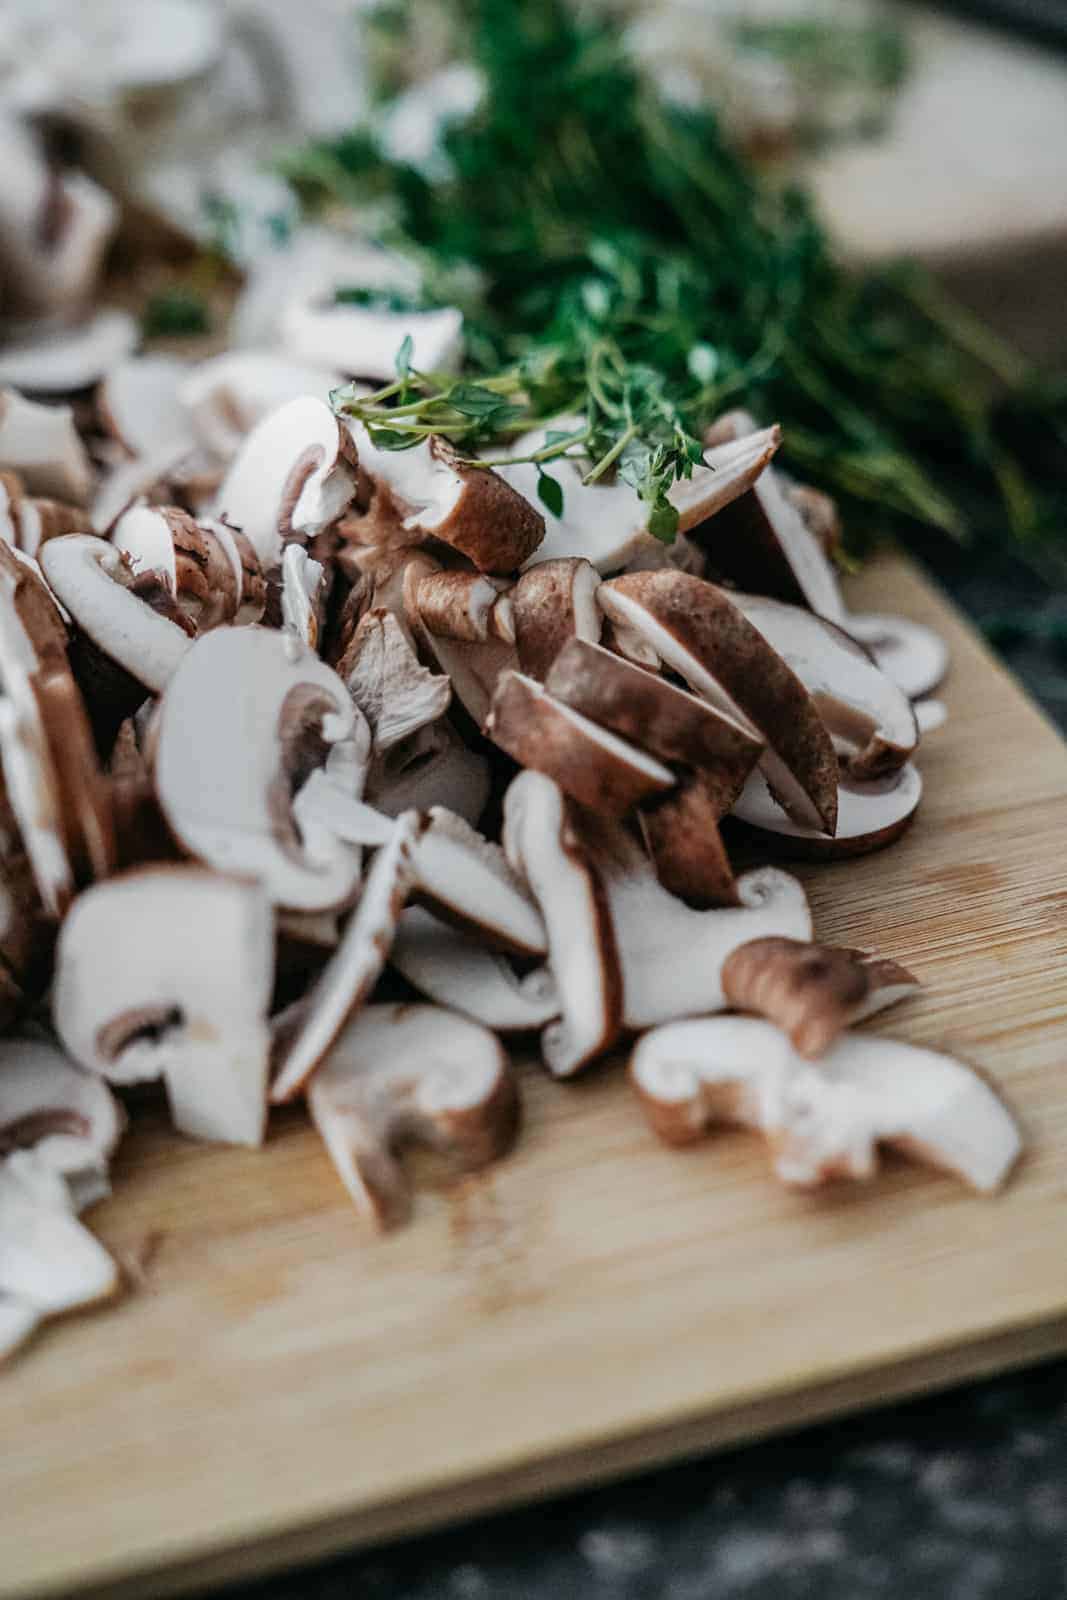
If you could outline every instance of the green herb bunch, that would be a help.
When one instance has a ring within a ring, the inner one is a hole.
[[[652,531],[670,539],[676,522],[665,493],[699,459],[701,430],[723,409],[744,404],[762,420],[782,422],[791,466],[841,499],[856,541],[888,525],[899,531],[924,523],[959,538],[975,518],[1033,543],[1059,529],[1052,489],[1067,436],[1067,385],[1040,379],[912,266],[860,277],[839,266],[804,194],[761,177],[725,139],[712,111],[667,103],[630,63],[610,22],[583,16],[563,0],[482,0],[460,8],[462,49],[484,75],[485,93],[475,113],[442,132],[449,176],[431,181],[413,167],[388,160],[369,129],[294,153],[284,167],[307,201],[354,204],[383,241],[408,253],[421,268],[424,304],[459,303],[467,320],[467,371],[451,383],[410,369],[410,352],[402,353],[396,383],[351,406],[387,448],[402,448],[435,431],[467,450],[508,452],[509,442],[534,427],[549,430],[538,452],[543,498],[555,510],[559,491],[550,463],[562,455],[579,457],[590,480],[618,471],[647,501]],[[573,413],[585,418],[580,430],[552,425]]]

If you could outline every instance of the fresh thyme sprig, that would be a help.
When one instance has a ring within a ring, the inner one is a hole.
[[[467,368],[459,379],[405,371],[370,399],[346,402],[385,448],[402,448],[435,431],[492,461],[528,430],[547,430],[537,455],[545,504],[559,500],[551,461],[579,457],[587,480],[619,473],[646,501],[653,532],[672,537],[669,485],[692,471],[702,430],[724,408],[743,404],[765,420],[782,421],[792,464],[842,499],[855,545],[878,527],[925,523],[960,539],[972,522],[1004,523],[1033,549],[1062,528],[1051,490],[1062,477],[1067,428],[1067,384],[1039,378],[914,268],[857,276],[840,268],[803,194],[765,181],[727,144],[712,113],[666,103],[632,67],[609,24],[584,17],[562,0],[482,0],[462,7],[461,36],[486,85],[479,109],[442,132],[447,178],[387,159],[368,129],[292,155],[284,166],[308,202],[340,200],[362,209],[382,241],[409,254],[423,275],[422,304],[458,303],[466,316]],[[579,431],[559,420],[581,416]]]

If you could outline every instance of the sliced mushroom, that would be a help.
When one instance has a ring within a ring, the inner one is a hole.
[[[974,1070],[951,1057],[897,1041],[864,1035],[842,1036],[817,1064],[796,1054],[785,1036],[768,1021],[731,1017],[678,1022],[649,1033],[639,1042],[631,1061],[630,1074],[653,1129],[670,1144],[690,1143],[720,1122],[761,1130],[772,1152],[776,1174],[785,1183],[807,1188],[837,1177],[868,1179],[877,1171],[877,1146],[883,1143],[959,1177],[980,1192],[992,1192],[1003,1183],[1021,1151],[1021,1137],[1010,1114],[995,1093]]]
[[[440,920],[420,906],[409,906],[402,914],[390,955],[390,964],[428,999],[458,1011],[487,1027],[502,1031],[524,1031],[542,1028],[559,1015],[560,1005],[555,982],[547,968],[538,968],[521,976],[503,955],[486,947],[483,941],[459,927]]]
[[[732,782],[715,772],[698,772],[681,778],[676,788],[656,802],[648,803],[638,812],[642,835],[661,885],[692,907],[735,906],[739,904],[736,880],[718,824],[736,797]]]
[[[2,389],[0,393],[0,467],[17,473],[26,491],[84,505],[92,492],[94,476],[90,460],[75,427],[71,410],[66,406],[38,404],[24,398],[12,389]]]
[[[136,346],[139,338],[137,323],[128,313],[117,310],[99,310],[77,328],[58,328],[31,340],[9,343],[0,350],[0,383],[36,394],[68,394],[96,384],[106,372],[126,358]]]
[[[573,799],[604,816],[619,817],[639,803],[673,788],[676,779],[668,767],[553,697],[537,681],[510,670],[501,676],[485,726],[486,733],[522,766],[547,774]]]
[[[409,809],[425,810],[436,804],[473,826],[479,821],[490,798],[491,782],[488,758],[468,748],[447,717],[441,717],[393,745],[372,763],[367,782],[367,799],[392,818]]]
[[[896,774],[862,783],[846,779],[840,784],[837,832],[833,838],[794,822],[777,803],[760,771],[752,772],[731,814],[772,844],[778,854],[799,859],[835,859],[869,853],[895,842],[913,822],[922,796],[922,778],[917,768],[909,762]]]
[[[803,887],[794,878],[774,868],[759,868],[736,879],[737,907],[696,911],[665,889],[657,879],[653,866],[632,835],[622,827],[585,815],[575,821],[575,833],[591,870],[596,873],[608,906],[623,979],[623,1022],[627,1028],[640,1029],[679,1017],[721,1010],[727,1005],[722,985],[722,968],[733,950],[750,940],[775,935],[806,940],[812,936],[812,920]]]
[[[612,918],[602,883],[590,865],[573,828],[573,811],[558,786],[539,772],[525,770],[512,781],[505,798],[504,842],[512,868],[524,876],[539,906],[547,933],[548,965],[556,984],[561,1016],[544,1030],[541,1039],[544,1063],[555,1076],[571,1076],[607,1050],[617,1038],[623,1024],[623,983]]]
[[[283,627],[313,651],[317,652],[328,588],[328,575],[323,564],[312,559],[305,548],[295,544],[285,547],[282,559],[282,590],[281,603]]]
[[[127,558],[136,580],[146,573],[155,574],[200,633],[235,619],[242,591],[231,555],[212,526],[201,526],[186,512],[174,506],[137,506],[126,511],[116,523],[110,540]]]
[[[765,746],[746,718],[743,722],[661,677],[628,662],[598,644],[574,638],[557,656],[544,684],[547,691],[574,710],[637,745],[664,762],[672,762],[696,769],[710,768],[718,775],[724,803],[720,816],[728,811]]]
[[[67,1184],[31,1151],[18,1151],[0,1162],[0,1361],[27,1338],[44,1318],[103,1301],[117,1294],[120,1282],[118,1269],[108,1252],[77,1219]]]
[[[744,589],[806,607],[847,627],[845,608],[833,567],[796,504],[788,497],[781,479],[773,467],[767,465],[748,489],[691,532],[692,539],[705,551],[712,566]],[[733,442],[723,438],[722,426],[711,435],[718,440],[704,457],[714,459],[743,442],[751,419],[737,412],[744,419],[732,433]]]
[[[104,255],[118,221],[117,207],[106,191],[82,173],[57,170],[22,119],[4,114],[0,127],[5,159],[5,177],[0,203],[0,272],[4,286],[3,312],[8,318],[42,319],[77,315],[89,301],[98,280]],[[6,43],[18,49],[17,36]],[[38,64],[22,63],[32,73]]]
[[[809,1059],[821,1056],[845,1028],[914,994],[920,988],[917,978],[893,960],[876,958],[858,950],[772,937],[755,940],[736,948],[723,965],[722,988],[728,1003],[739,1010],[755,1012],[772,1022],[786,1034],[798,1054]]]
[[[300,837],[292,813],[291,797],[334,746],[356,738],[369,744],[369,730],[337,675],[291,635],[254,627],[217,629],[196,641],[169,683],[160,708],[155,753],[155,782],[160,805],[171,831],[186,849],[220,871],[244,873],[261,881],[273,903],[297,910],[329,909],[349,904],[359,884],[359,853],[343,841],[317,830],[314,854]]]
[[[51,539],[73,533],[92,532],[90,515],[82,508],[44,497],[32,497],[23,495],[13,502],[9,499],[9,514],[14,518],[17,548],[32,560],[38,557],[42,545]]]
[[[412,340],[411,364],[421,372],[451,372],[458,364],[462,351],[462,314],[454,309],[396,312],[324,298],[316,301],[295,300],[282,312],[281,337],[286,350],[299,361],[339,367],[356,377],[385,382],[396,377],[396,355],[406,337]]]
[[[357,1209],[380,1229],[408,1221],[412,1207],[411,1186],[397,1157],[399,1147],[415,1142],[447,1154],[466,1170],[481,1169],[507,1152],[514,1140],[519,1120],[519,1093],[500,1043],[488,1029],[445,1008],[419,1005],[379,1005],[366,1008],[339,1039],[329,1061],[320,1069],[307,1090],[310,1114]]]
[[[109,370],[97,390],[96,406],[104,426],[132,457],[150,456],[181,438],[187,439],[190,450],[195,443],[179,395],[180,387],[189,369],[186,363],[168,355],[143,354],[129,357]]]
[[[462,553],[482,572],[510,574],[534,553],[544,537],[544,519],[534,505],[492,469],[466,463],[455,448],[440,435],[404,451],[388,451],[375,445],[366,427],[349,421],[348,426],[358,454],[360,470],[372,479],[373,491],[360,534],[360,543],[394,545],[415,544],[432,537]]]
[[[364,613],[337,665],[337,672],[372,728],[376,752],[385,753],[443,715],[450,704],[452,689],[449,677],[434,674],[421,665],[394,613],[379,607]]]
[[[757,730],[768,742],[760,765],[776,795],[797,821],[833,835],[836,824],[838,763],[831,739],[812,698],[794,672],[745,617],[725,591],[690,575],[669,571],[629,574],[602,584],[597,600],[611,619],[639,631],[666,664],[680,673],[697,693],[736,720]]]
[[[215,515],[246,534],[265,572],[279,565],[284,545],[292,538],[307,539],[340,517],[355,495],[355,470],[346,457],[349,450],[347,436],[329,407],[321,399],[306,397],[293,400],[265,416],[243,441],[218,492]]]
[[[596,644],[601,636],[603,618],[595,599],[600,577],[590,562],[581,557],[537,561],[522,575],[511,591],[510,598],[514,624],[514,637],[520,670],[535,679],[545,680],[555,660],[568,641],[577,639]]]
[[[471,571],[429,571],[421,573],[413,587],[412,596],[420,622],[431,634],[457,640],[482,643],[493,637],[507,644],[515,644],[515,629],[510,595],[497,587],[497,583],[482,574]]]
[[[898,685],[907,696],[914,700],[928,694],[940,684],[948,670],[949,654],[945,640],[931,628],[904,617],[867,613],[862,615],[850,614],[843,624],[851,636],[867,648],[882,672]]]
[[[833,738],[839,758],[852,778],[863,780],[897,771],[913,754],[920,736],[909,700],[895,682],[875,666],[867,652],[843,629],[809,611],[766,598],[732,593],[730,599],[788,664],[812,696]]]
[[[562,514],[547,518],[545,537],[537,553],[537,560],[581,557],[588,560],[602,573],[617,571],[653,540],[647,529],[648,509],[635,490],[620,478],[587,485],[584,480],[585,463],[577,457],[563,457],[553,460],[546,469],[563,490]],[[741,494],[777,448],[777,434],[770,429],[758,442],[732,446],[724,463],[695,467],[690,478],[677,481],[668,495],[679,514],[679,532],[684,534],[710,517],[736,495]],[[536,502],[540,467],[526,461],[496,467],[500,475],[531,502]],[[545,430],[537,430],[516,440],[512,449],[519,458],[535,454],[544,446]],[[581,417],[566,417],[552,421],[553,431],[579,434],[585,429]]]
[[[241,626],[262,621],[267,603],[268,589],[260,563],[250,543],[244,535],[223,521],[201,516],[198,520],[198,526],[203,532],[214,536],[232,571],[236,596],[236,613],[233,618],[234,623]]]
[[[108,1166],[126,1125],[125,1113],[101,1079],[76,1067],[55,1045],[42,1039],[9,1037],[0,1042],[0,1161],[16,1150],[33,1148],[37,1158],[50,1170],[67,1181],[75,1208],[80,1210],[109,1192]]]
[[[332,362],[326,369],[293,360],[275,351],[233,348],[187,369],[178,390],[185,428],[191,428],[203,446],[225,462],[237,453],[246,435],[274,410],[298,398],[324,396],[344,381]]]
[[[133,590],[134,577],[119,548],[92,535],[71,535],[49,541],[42,550],[41,564],[51,589],[80,629],[102,655],[122,669],[147,690],[159,693],[170,679],[192,643],[188,630],[171,617],[157,611]]]
[[[192,1137],[242,1144],[260,1144],[265,1129],[269,1034],[267,1022],[274,968],[273,918],[269,901],[258,885],[185,864],[147,866],[97,885],[79,896],[63,924],[58,941],[53,1009],[54,1022],[66,1050],[85,1067],[115,1083],[127,1084],[163,1078],[176,1128]]]
[[[842,527],[837,504],[831,496],[809,485],[798,483],[787,483],[784,490],[787,499],[796,508],[809,532],[815,537],[824,555],[831,560],[840,545],[842,536]]]
[[[388,958],[400,916],[414,881],[412,854],[425,823],[412,811],[397,819],[390,839],[376,854],[356,908],[337,947],[309,992],[273,1022],[272,1058],[275,1075],[270,1099],[281,1104],[297,1096],[329,1053],[343,1028],[368,1000]]]
[[[412,849],[415,897],[428,904],[438,916],[468,931],[493,948],[524,957],[543,955],[547,947],[544,923],[528,887],[503,850],[463,820],[438,804],[429,809],[426,826]]]

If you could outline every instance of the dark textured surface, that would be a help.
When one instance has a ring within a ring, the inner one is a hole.
[[[756,1596],[774,1600],[1062,1600],[1067,1594],[1067,1361],[658,1471],[632,1480],[321,1565],[234,1592],[252,1600],[725,1600]],[[1067,723],[1067,625],[1067,602],[1009,559],[974,561],[942,550],[927,557],[955,601],[981,623],[991,623],[1001,653],[1053,718]],[[374,1451],[374,1438],[353,1441],[353,1448]]]

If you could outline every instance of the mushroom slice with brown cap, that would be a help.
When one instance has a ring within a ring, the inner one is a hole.
[[[602,815],[618,817],[643,801],[667,792],[675,783],[674,774],[665,765],[550,695],[539,682],[511,670],[501,675],[484,729],[488,736],[520,764],[549,776],[573,799]]]
[[[913,822],[922,796],[922,778],[917,768],[909,762],[898,772],[862,783],[847,778],[840,783],[837,833],[833,838],[793,821],[775,800],[760,770],[750,774],[742,793],[731,814],[774,847],[779,855],[801,859],[836,859],[871,853],[896,841]]]
[[[103,1080],[75,1066],[53,1043],[37,1038],[8,1037],[0,1041],[0,1160],[16,1150],[32,1148],[39,1160],[68,1183],[74,1205],[79,1210],[108,1193],[108,1164],[126,1125],[125,1114]]]
[[[406,337],[412,340],[411,364],[421,372],[447,372],[455,369],[462,354],[462,312],[448,307],[433,310],[397,312],[325,298],[310,301],[299,299],[291,302],[282,313],[280,334],[285,349],[299,361],[337,366],[355,377],[385,382],[396,377],[396,353]]]
[[[190,450],[195,443],[179,395],[181,385],[189,369],[188,364],[171,356],[156,354],[141,354],[128,357],[107,372],[96,392],[96,407],[105,430],[134,458],[150,455],[179,438],[186,437]]]
[[[603,617],[595,599],[600,577],[591,563],[582,558],[570,557],[536,562],[520,577],[510,594],[516,648],[520,670],[533,678],[545,680],[557,656],[570,640],[577,639],[596,644],[601,636]]]
[[[201,526],[186,512],[175,506],[135,506],[126,511],[116,523],[110,540],[127,558],[136,580],[146,573],[154,573],[200,633],[235,619],[241,592],[230,556],[212,528]]]
[[[668,666],[681,674],[697,693],[728,715],[757,731],[767,742],[760,766],[783,805],[802,824],[833,834],[836,825],[838,764],[832,741],[811,696],[791,668],[740,611],[725,590],[698,578],[670,570],[627,574],[601,585],[597,599],[609,618],[639,632]]]
[[[493,637],[507,644],[515,644],[515,629],[510,595],[498,587],[502,580],[493,580],[475,571],[428,571],[419,576],[412,592],[419,619],[430,634],[457,640],[483,643]]]
[[[428,904],[437,915],[460,926],[494,948],[524,957],[543,955],[547,947],[545,925],[529,888],[502,848],[486,838],[459,816],[438,805],[429,809],[426,826],[412,849],[415,896]]]
[[[817,1064],[797,1055],[786,1036],[768,1021],[730,1016],[678,1022],[650,1032],[637,1045],[630,1064],[631,1077],[653,1129],[669,1143],[685,1145],[719,1123],[761,1130],[771,1148],[776,1175],[787,1184],[808,1188],[834,1178],[868,1179],[877,1172],[877,1145],[887,1144],[919,1160],[954,1174],[980,1192],[992,1192],[1003,1183],[1021,1151],[1021,1136],[1010,1114],[991,1087],[973,1069],[952,1057],[897,1041],[866,1035],[842,1035]]]
[[[733,787],[715,772],[699,772],[681,776],[677,787],[658,801],[643,806],[638,814],[642,835],[661,885],[692,907],[735,906],[740,903],[733,871],[718,825],[724,813],[723,798]]]
[[[949,655],[947,644],[935,630],[911,619],[892,615],[867,613],[849,615],[843,624],[850,635],[869,650],[880,670],[913,700],[928,694],[941,683],[948,669]]]
[[[146,689],[158,694],[165,687],[193,642],[188,631],[175,620],[158,612],[133,590],[134,577],[119,548],[92,535],[71,535],[49,541],[42,550],[41,565],[49,585],[81,631],[106,658],[121,668]]]
[[[307,994],[273,1020],[272,1060],[275,1074],[271,1095],[272,1103],[283,1103],[298,1096],[330,1051],[342,1029],[369,998],[387,960],[401,914],[414,882],[413,851],[425,824],[418,814],[410,811],[396,820],[390,839],[375,855],[357,906],[334,953]]]
[[[403,912],[390,954],[390,964],[428,999],[456,1010],[489,1028],[501,1031],[524,1031],[542,1028],[559,1015],[560,1005],[555,982],[547,968],[538,968],[520,976],[504,956],[490,949],[475,935],[439,919],[420,906],[410,906]]]
[[[294,360],[272,350],[232,349],[185,369],[177,392],[185,429],[191,429],[204,447],[226,462],[236,454],[244,439],[263,418],[290,401],[309,396],[322,396],[343,383],[343,377],[332,364],[325,368]]]
[[[784,659],[811,694],[836,746],[839,758],[851,777],[860,780],[885,775],[903,766],[917,748],[919,733],[909,700],[892,679],[878,669],[864,649],[844,629],[811,612],[767,598],[731,593],[731,601]]]
[[[516,665],[517,657],[514,646],[499,638],[490,637],[484,641],[462,640],[431,632],[422,622],[419,610],[418,593],[426,579],[440,572],[439,564],[423,553],[412,557],[382,585],[382,601],[397,614],[402,627],[407,628],[423,655],[435,661],[451,682],[453,698],[464,708],[477,730],[481,731],[489,714],[493,694],[502,673]]]
[[[92,492],[94,477],[92,465],[74,424],[72,412],[68,406],[38,404],[25,398],[13,389],[0,389],[0,468],[16,471],[26,491],[86,505]]]
[[[120,1283],[118,1268],[106,1250],[78,1220],[66,1182],[32,1151],[18,1151],[0,1162],[0,1361],[9,1354],[31,1334],[42,1319],[106,1300],[117,1293]]]
[[[94,385],[113,367],[130,355],[138,343],[139,334],[136,321],[126,312],[112,309],[97,311],[84,323],[73,328],[54,328],[35,339],[9,343],[0,350],[0,383],[33,393],[66,394]]]
[[[271,906],[260,885],[216,874],[198,865],[145,866],[95,886],[79,896],[61,927],[57,950],[52,1016],[64,1046],[81,1065],[116,1084],[163,1078],[176,1128],[194,1138],[258,1145],[265,1131],[269,1036],[267,1020],[274,970],[274,933]]]
[[[384,608],[374,608],[364,614],[337,664],[337,672],[372,728],[376,753],[385,753],[443,715],[450,704],[452,689],[449,677],[432,673],[421,664],[395,615]]]
[[[244,626],[261,621],[266,608],[268,591],[261,565],[249,541],[240,531],[231,527],[223,521],[201,515],[197,520],[199,528],[206,534],[213,535],[233,574],[236,597],[236,612],[232,619],[236,625]]]
[[[623,982],[623,1022],[627,1028],[640,1029],[680,1017],[722,1010],[727,1004],[721,976],[727,959],[740,944],[773,935],[806,940],[812,938],[812,917],[802,885],[776,868],[759,868],[736,879],[737,906],[699,911],[691,908],[661,885],[651,863],[631,834],[622,826],[583,814],[573,825],[586,860],[598,879],[609,911]]]
[[[713,567],[744,589],[807,607],[830,620],[846,625],[846,612],[834,569],[797,505],[791,501],[776,470],[768,465],[747,490],[691,531],[692,540],[704,550]],[[735,432],[732,440],[721,440],[708,451],[704,460],[713,460],[746,441]]]
[[[406,451],[388,451],[376,446],[367,428],[350,422],[349,427],[358,455],[360,469],[373,480],[374,487],[366,516],[363,543],[415,544],[430,537],[443,542],[467,557],[479,571],[506,575],[513,572],[536,551],[544,536],[545,520],[534,504],[491,468],[469,464],[448,440],[438,435]]]
[[[558,653],[545,681],[545,690],[575,711],[637,745],[663,762],[672,762],[696,769],[712,768],[721,779],[724,802],[720,816],[728,810],[765,746],[746,719],[741,721],[657,675],[632,664],[598,644],[574,638]]]
[[[809,1058],[820,1057],[845,1028],[918,992],[919,981],[895,961],[873,957],[858,950],[772,937],[752,941],[736,948],[724,964],[722,974],[723,993],[732,1007],[762,1015],[785,1032],[799,1055]]]
[[[295,910],[325,910],[349,904],[359,885],[360,854],[344,842],[318,831],[314,855],[300,838],[292,813],[291,797],[332,748],[354,738],[370,747],[365,723],[337,675],[290,634],[252,627],[217,629],[196,641],[169,683],[159,713],[154,766],[157,796],[168,824],[182,846],[220,871],[243,873],[261,881],[273,903]]]
[[[408,1221],[412,1206],[411,1186],[396,1155],[399,1147],[411,1143],[426,1145],[455,1159],[466,1171],[482,1168],[506,1153],[515,1139],[519,1117],[519,1092],[500,1043],[489,1029],[442,1007],[400,1004],[368,1006],[340,1036],[330,1057],[308,1086],[310,1114],[357,1209],[381,1229]]]
[[[284,545],[291,539],[312,537],[340,517],[355,495],[355,470],[346,457],[349,448],[347,437],[330,408],[319,398],[307,396],[290,401],[264,417],[243,441],[218,492],[214,514],[239,529],[248,538],[265,572],[279,565]]]
[[[575,811],[554,781],[535,771],[524,771],[511,782],[504,801],[504,837],[508,858],[516,871],[523,874],[541,910],[547,934],[548,965],[556,985],[561,1016],[541,1033],[542,1053],[546,1066],[557,1077],[571,1076],[608,1049],[621,1031],[623,1003],[622,976],[609,907],[599,875],[591,866],[573,826]]]

